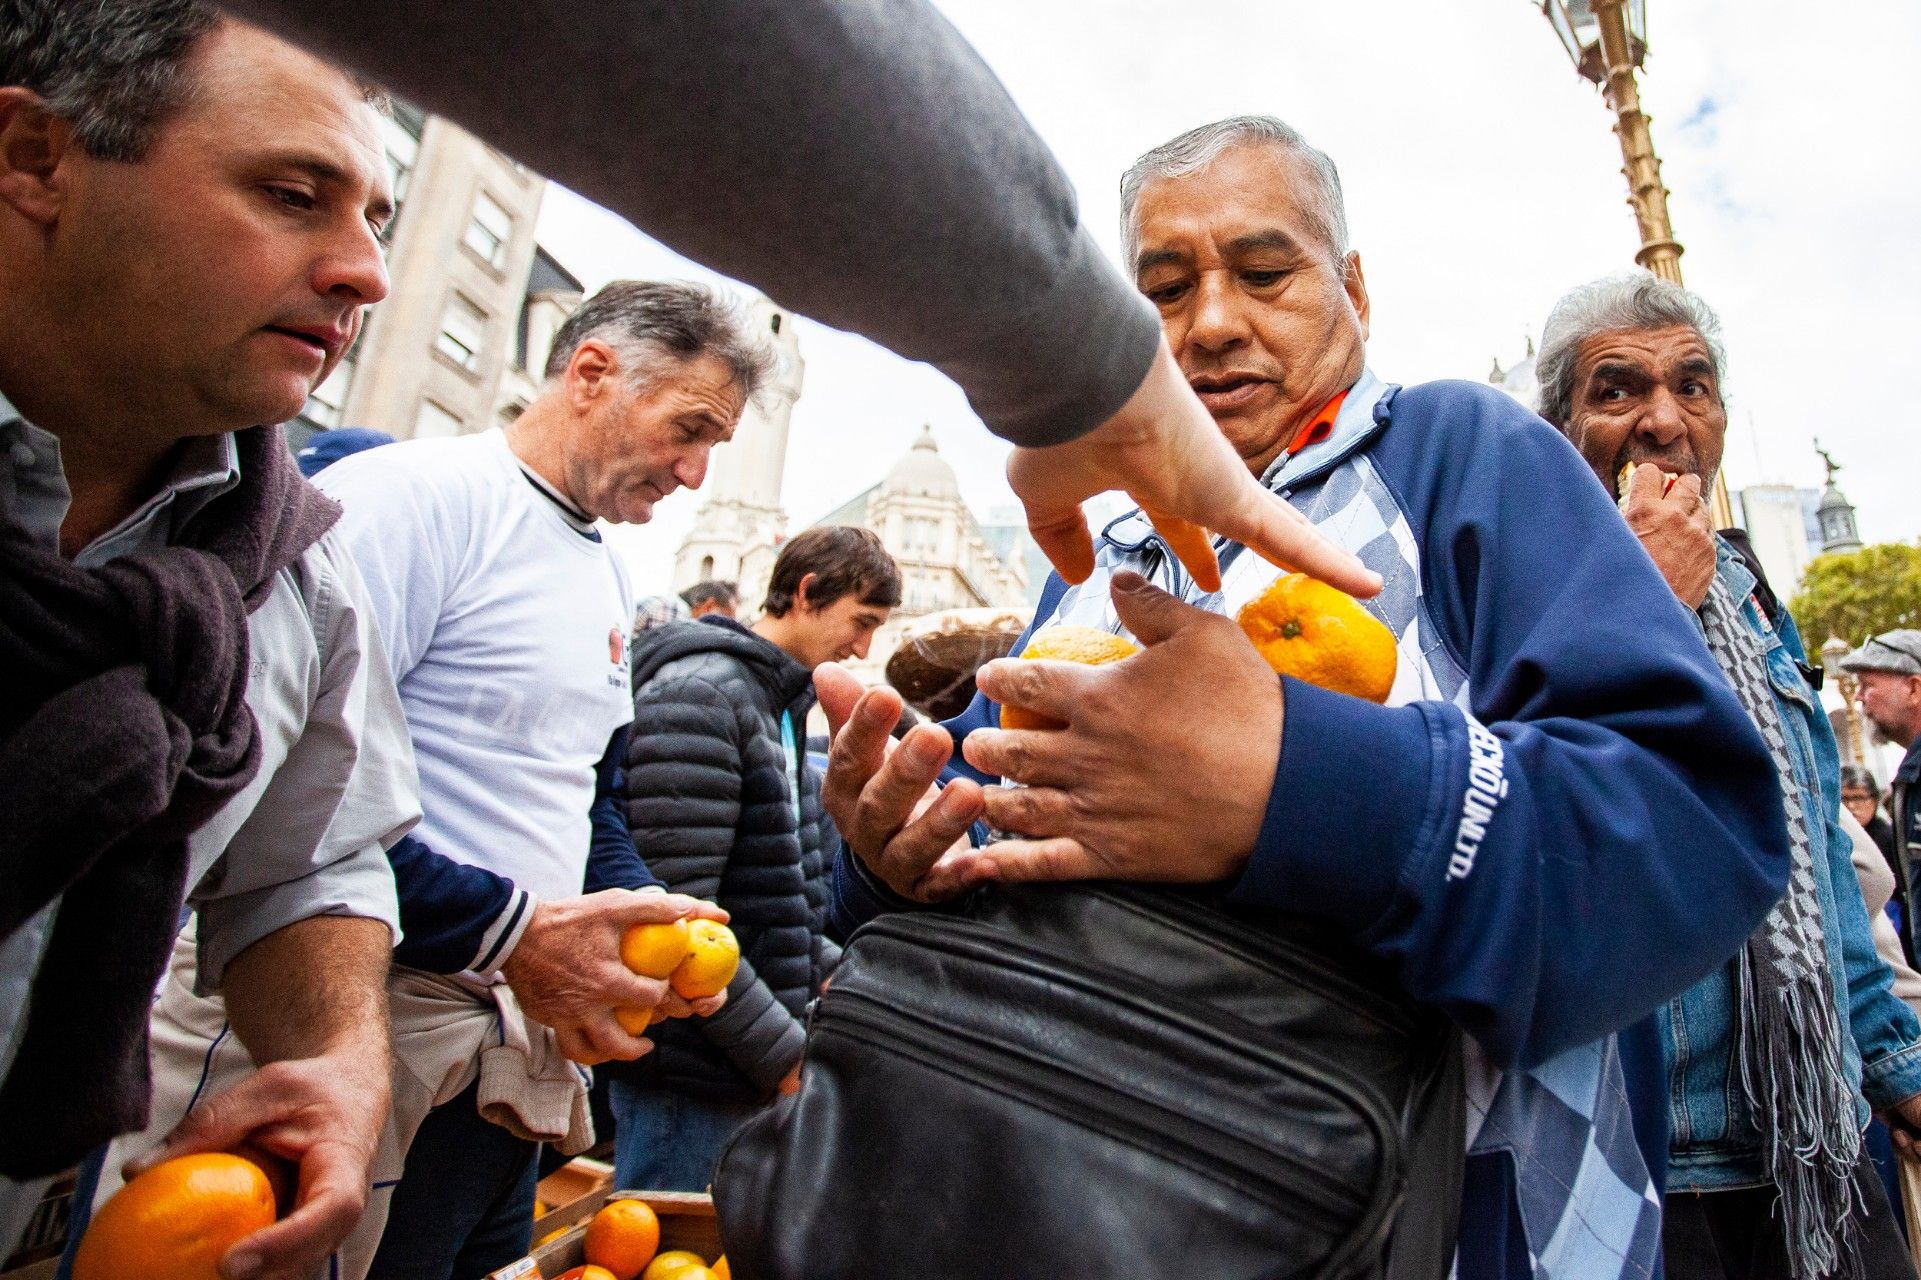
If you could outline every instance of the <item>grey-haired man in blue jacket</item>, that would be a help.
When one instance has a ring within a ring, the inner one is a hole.
[[[982,880],[1109,878],[1229,882],[1237,900],[1322,914],[1397,967],[1407,991],[1451,1016],[1470,1039],[1469,1138],[1457,1263],[1463,1278],[1647,1276],[1657,1272],[1665,1128],[1658,1032],[1648,1014],[1732,956],[1782,891],[1789,865],[1781,799],[1765,748],[1683,609],[1568,443],[1522,406],[1485,385],[1445,382],[1397,388],[1365,366],[1370,304],[1332,162],[1280,121],[1252,116],[1204,126],[1149,152],[1122,181],[1126,265],[1158,312],[1184,374],[1253,473],[1386,580],[1367,608],[1397,636],[1399,669],[1387,706],[1378,706],[1273,674],[1229,619],[1279,571],[1236,545],[1221,544],[1221,588],[1197,584],[1137,512],[1108,525],[1086,583],[1049,582],[1035,623],[1075,622],[1131,632],[1147,652],[1120,665],[1001,662],[980,672],[981,700],[945,730],[922,726],[886,750],[898,700],[825,667],[816,680],[838,732],[824,798],[851,848],[836,869],[839,926],[957,893]],[[951,733],[976,779],[1011,778],[1020,789],[951,782],[931,804],[923,794],[951,756]],[[1010,701],[1068,723],[1060,732],[999,730],[997,701]],[[1033,837],[973,849],[955,841],[981,817]]]

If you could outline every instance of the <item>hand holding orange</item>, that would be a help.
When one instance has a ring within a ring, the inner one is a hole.
[[[143,1172],[118,1190],[95,1214],[77,1252],[73,1273],[75,1280],[219,1280],[218,1262],[234,1244],[276,1221],[275,1192],[265,1172],[250,1160],[229,1153],[199,1153],[167,1160]]]
[[[723,993],[738,967],[740,952],[737,938],[725,924],[703,918],[634,926],[624,933],[621,946],[622,962],[634,972],[650,979],[668,979],[673,990],[684,999],[698,999]],[[665,1019],[659,1009],[616,1008],[615,1018],[630,1035],[641,1035],[652,1024]]]
[[[1042,629],[1035,634],[1019,656],[1024,659],[1039,659],[1101,665],[1122,660],[1140,652],[1140,647],[1128,638],[1087,626],[1064,624]],[[1011,730],[1036,729],[1047,730],[1066,729],[1066,723],[1007,703],[1001,709],[1000,728]]]

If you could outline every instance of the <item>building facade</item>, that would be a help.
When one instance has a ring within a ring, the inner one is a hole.
[[[292,429],[295,447],[310,431],[340,426],[372,427],[405,438],[471,433],[511,420],[536,394],[553,333],[581,298],[582,285],[535,243],[535,229],[546,181],[444,118],[424,114],[403,103],[383,123],[384,142],[397,205],[388,248],[389,297],[370,311],[356,347],[312,397]]]
[[[992,607],[1030,611],[1026,565],[1019,559],[1003,559],[963,500],[953,468],[941,456],[930,428],[925,427],[913,445],[881,481],[817,521],[815,525],[855,525],[874,530],[899,565],[902,581],[902,603],[875,637],[866,659],[846,665],[866,683],[882,683],[887,662],[900,644],[902,634],[918,620],[943,611]]]

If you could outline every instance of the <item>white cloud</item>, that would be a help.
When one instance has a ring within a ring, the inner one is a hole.
[[[1112,252],[1118,173],[1140,152],[1193,124],[1239,112],[1272,112],[1295,124],[1339,162],[1375,306],[1371,361],[1389,379],[1484,378],[1491,357],[1512,360],[1566,286],[1631,266],[1636,240],[1609,118],[1597,91],[1575,75],[1538,10],[1524,0],[1452,5],[1419,0],[1337,5],[1265,0],[946,0],[940,8],[977,46],[1055,151],[1080,194],[1085,218]],[[1809,441],[1816,433],[1848,468],[1842,480],[1872,541],[1921,536],[1921,456],[1906,399],[1920,369],[1916,299],[1921,297],[1921,179],[1912,132],[1921,110],[1913,63],[1921,48],[1921,10],[1895,0],[1813,8],[1774,0],[1655,0],[1643,94],[1662,159],[1687,280],[1722,312],[1730,355],[1733,420],[1727,463],[1732,482],[1819,480]],[[785,502],[797,522],[813,518],[873,481],[928,421],[977,508],[1008,500],[999,472],[1004,453],[945,379],[854,337],[809,324],[801,336],[809,374],[790,443]],[[574,197],[554,192],[542,220],[542,239],[591,286],[621,275],[707,275]],[[629,537],[643,589],[658,589],[698,495],[680,495],[665,504],[658,524]]]

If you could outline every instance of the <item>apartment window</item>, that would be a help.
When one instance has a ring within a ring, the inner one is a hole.
[[[461,418],[434,400],[427,399],[422,402],[416,418],[414,433],[415,438],[447,437],[461,434],[464,424]]]
[[[420,140],[417,132],[409,130],[405,123],[391,116],[383,115],[381,121],[384,148],[389,169],[394,201],[397,208],[404,200],[410,183],[411,175],[419,160]]]
[[[505,265],[508,244],[513,235],[513,217],[497,202],[483,191],[477,194],[472,214],[463,241],[467,248],[490,265],[500,269]]]
[[[472,371],[477,370],[487,317],[484,311],[463,294],[457,292],[452,295],[443,318],[443,325],[435,344],[437,350],[463,368]]]
[[[341,412],[352,373],[352,364],[343,362],[333,373],[311,392],[303,408],[300,416],[320,429],[332,429],[341,424]]]

